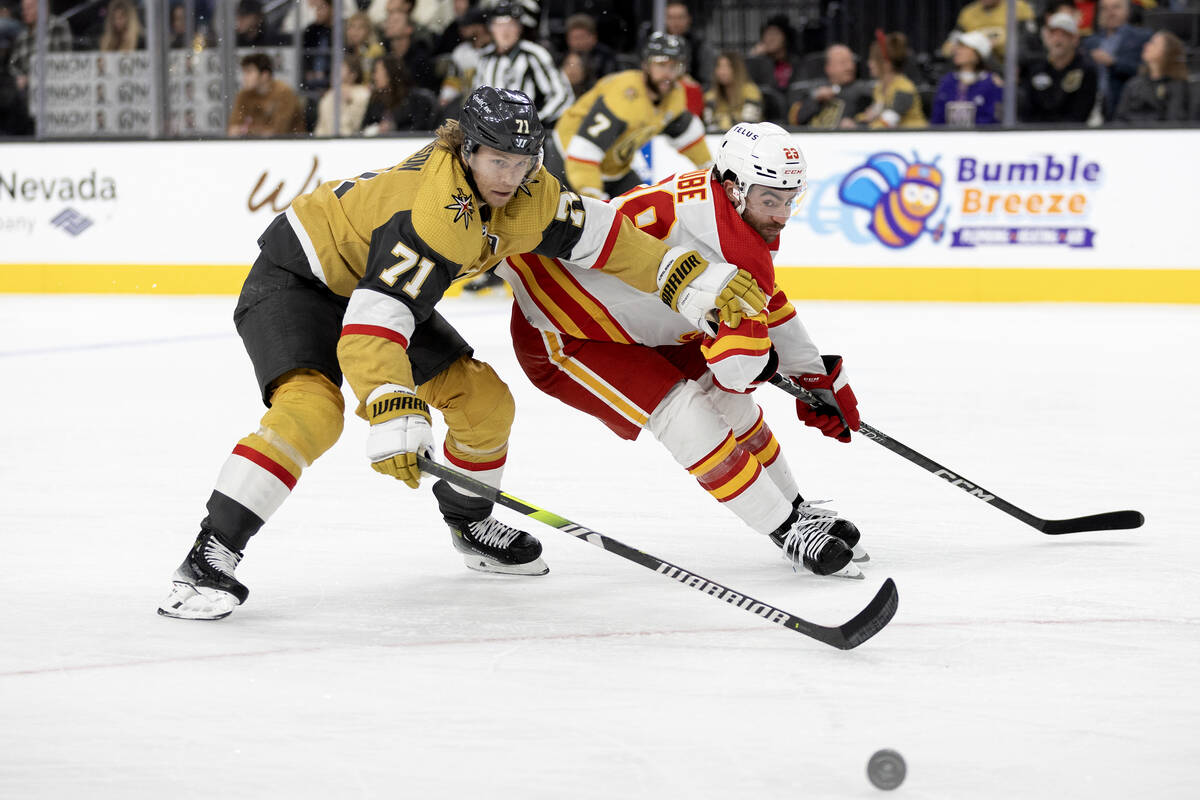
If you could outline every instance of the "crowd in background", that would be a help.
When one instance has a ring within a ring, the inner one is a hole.
[[[765,120],[817,128],[974,127],[1001,123],[1006,94],[1015,91],[1018,122],[1043,124],[1183,123],[1200,119],[1200,75],[1189,81],[1189,63],[1200,49],[1200,0],[1082,0],[1017,4],[1019,72],[1015,87],[1003,81],[1007,0],[965,1],[955,25],[936,52],[914,53],[904,32],[879,30],[862,53],[827,37],[815,47],[786,12],[766,18],[757,41],[742,49],[718,49],[707,43],[695,18],[715,4],[668,2],[664,28],[689,45],[685,82],[693,109],[712,132],[723,132],[735,122]],[[640,67],[639,50],[652,28],[633,13],[647,4],[604,0],[540,3],[535,0],[345,0],[342,45],[334,48],[332,0],[305,0],[304,5],[256,0],[228,0],[236,5],[235,30],[238,48],[297,47],[302,59],[294,81],[281,80],[271,56],[253,51],[240,57],[241,87],[229,110],[228,135],[370,135],[431,130],[456,111],[473,86],[483,82],[529,92],[548,124],[607,73]],[[128,52],[146,48],[143,8],[138,0],[52,2],[46,32],[48,51]],[[0,0],[0,135],[32,135],[30,72],[38,10],[37,0]],[[194,0],[192,24],[181,1],[169,5],[169,47],[199,51],[216,45],[215,0]],[[340,112],[334,115],[333,71],[341,77]]]

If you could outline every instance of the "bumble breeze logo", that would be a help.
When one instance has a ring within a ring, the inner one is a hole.
[[[989,502],[996,496],[986,493],[974,484],[964,480],[955,474],[945,469],[940,469],[932,474],[936,476],[944,479],[952,485],[957,487],[982,500]]]
[[[776,624],[785,625],[790,617],[788,613],[746,596],[739,594],[724,586],[663,562],[659,564],[655,571],[706,594],[712,595],[736,607],[744,609]]]

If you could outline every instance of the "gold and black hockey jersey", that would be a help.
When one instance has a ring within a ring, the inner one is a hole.
[[[566,190],[543,168],[503,208],[493,209],[480,200],[459,158],[433,142],[397,165],[350,179],[330,181],[295,200],[286,215],[304,250],[309,270],[336,294],[349,297],[338,353],[342,368],[361,403],[378,385],[414,386],[406,350],[416,328],[433,314],[434,308],[452,282],[486,270],[507,256],[531,251],[611,272],[642,291],[656,291],[656,272],[668,246],[640,231],[608,207]]]
[[[630,171],[635,153],[656,135],[663,133],[671,139],[672,145],[699,167],[708,166],[711,162],[702,122],[688,110],[685,89],[677,83],[657,104],[650,96],[643,70],[637,69],[615,73],[604,77],[565,112],[555,127],[555,133],[566,163],[566,177],[572,188],[582,193],[602,197],[604,182],[620,179]]]

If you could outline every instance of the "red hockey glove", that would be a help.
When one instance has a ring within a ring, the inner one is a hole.
[[[821,402],[815,408],[799,398],[796,402],[798,418],[808,426],[818,428],[825,435],[846,443],[851,440],[851,433],[860,429],[860,419],[855,396],[842,370],[842,358],[835,355],[822,355],[827,375],[807,373],[790,378],[794,383],[812,393]]]

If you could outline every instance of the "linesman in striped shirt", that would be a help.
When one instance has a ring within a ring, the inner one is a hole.
[[[575,98],[570,86],[545,47],[522,38],[521,7],[514,3],[499,2],[490,10],[488,24],[493,43],[482,49],[472,88],[483,86],[520,91],[532,99],[539,117],[547,128],[551,128]],[[562,176],[563,167],[557,153],[547,147],[545,167],[554,175]]]

